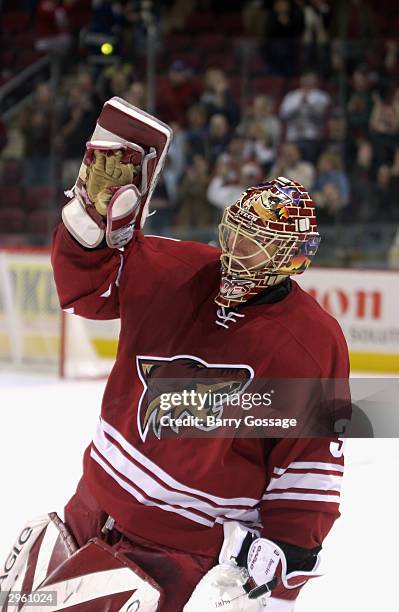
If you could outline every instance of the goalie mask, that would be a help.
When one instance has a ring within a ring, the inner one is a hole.
[[[303,273],[310,264],[320,242],[316,219],[315,204],[303,186],[296,182],[283,177],[279,177],[246,190],[234,204],[225,209],[219,228],[219,238],[222,251],[221,259],[222,273],[220,289],[215,301],[221,306],[229,307],[245,302],[269,286],[279,283],[287,276]]]

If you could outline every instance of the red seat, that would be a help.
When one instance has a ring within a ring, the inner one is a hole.
[[[254,75],[258,74],[260,75],[264,73],[265,71],[265,64],[263,59],[260,55],[256,54],[252,54],[249,58],[248,63],[248,68],[251,74]]]
[[[194,46],[198,53],[199,52],[204,51],[209,53],[212,52],[222,51],[226,48],[227,44],[227,40],[224,34],[213,32],[207,33],[199,33],[195,38]]]
[[[260,94],[264,94],[269,95],[277,99],[281,99],[284,93],[285,89],[285,80],[283,77],[265,76],[261,76],[253,79],[252,82],[253,93],[256,95]]]
[[[227,12],[220,15],[217,20],[219,30],[223,31],[224,33],[229,35],[242,33],[243,27],[242,14],[239,12]]]
[[[52,196],[50,188],[45,186],[35,186],[27,188],[25,196],[25,205],[26,209],[30,210],[43,209],[48,207],[50,201]]]
[[[18,52],[25,50],[29,48],[33,49],[36,38],[36,34],[34,30],[30,30],[32,31],[27,31],[17,34],[13,36],[13,41],[14,45],[18,50]]]
[[[57,210],[35,210],[28,214],[26,228],[28,233],[39,236],[50,235],[56,226],[61,220],[61,209]]]
[[[22,165],[20,160],[14,159],[5,159],[3,162],[1,167],[0,184],[1,185],[5,186],[9,185],[14,186],[20,181],[22,174]],[[4,188],[0,185],[1,190]]]
[[[216,52],[210,53],[207,57],[206,66],[210,68],[219,68],[229,73],[235,72],[237,71],[238,63],[237,59],[234,54],[229,51],[225,52]]]
[[[21,206],[22,198],[22,192],[20,187],[17,185],[6,184],[8,185],[0,185],[0,204],[1,208],[5,209],[16,209]]]
[[[191,32],[212,31],[214,30],[218,20],[212,13],[201,12],[203,13],[195,13],[191,15],[188,19],[186,23],[186,29]]]
[[[21,209],[5,208],[0,210],[0,234],[17,233],[24,231],[25,221],[25,214]]]
[[[239,76],[230,76],[228,80],[229,84],[229,86],[233,95],[235,102],[239,105],[240,105],[242,96],[243,94],[243,81],[241,77]]]
[[[1,19],[1,26],[3,31],[9,33],[17,33],[26,31],[29,29],[30,21],[30,17],[27,12],[19,11],[12,11],[4,14]]]
[[[196,71],[202,67],[202,62],[203,58],[201,56],[198,52],[189,51],[185,51],[180,53],[178,57],[172,58],[171,62],[178,60],[182,61],[189,69]]]
[[[0,54],[0,61],[3,68],[13,68],[15,64],[15,59],[16,55],[15,51],[11,49],[6,49],[8,50],[3,50]]]
[[[42,53],[33,49],[25,49],[22,51],[18,52],[16,56],[17,64],[19,68],[24,68],[32,64],[37,61],[43,57]]]
[[[164,44],[166,50],[173,54],[178,52],[189,48],[192,42],[192,38],[186,34],[176,33],[178,34],[171,34],[165,37]]]

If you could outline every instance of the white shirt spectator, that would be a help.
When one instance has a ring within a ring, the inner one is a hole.
[[[207,192],[207,198],[210,203],[219,208],[223,209],[237,201],[242,193],[251,186],[261,182],[262,178],[262,169],[254,162],[248,162],[242,166],[240,174],[239,180],[233,183],[227,183],[222,169],[220,174],[215,175],[209,184]]]
[[[289,142],[296,142],[302,140],[317,140],[321,135],[321,130],[324,116],[330,103],[330,97],[328,93],[316,88],[316,80],[312,74],[302,76],[302,86],[298,89],[287,93],[283,99],[280,110],[280,116],[286,123],[287,128],[286,139]]]

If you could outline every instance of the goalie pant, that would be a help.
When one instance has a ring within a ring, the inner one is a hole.
[[[95,537],[106,538],[107,543],[112,546],[115,552],[122,553],[149,575],[163,589],[164,601],[160,612],[177,612],[181,611],[197,584],[207,571],[217,563],[217,558],[191,554],[161,545],[157,545],[137,536],[126,536],[116,529],[111,529],[104,537],[103,530],[108,516],[99,506],[82,479],[75,494],[65,507],[65,522],[80,547],[84,546],[90,539]],[[154,539],[156,539],[157,526],[154,524]]]

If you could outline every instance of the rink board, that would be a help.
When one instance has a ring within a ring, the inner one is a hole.
[[[324,268],[312,268],[303,275],[296,277],[300,285],[340,322],[349,346],[352,371],[399,373],[399,325],[397,311],[399,300],[399,271],[351,270]],[[8,361],[16,350],[21,360],[56,362],[59,356],[61,328],[59,307],[48,252],[0,250],[0,359]],[[84,340],[85,359],[91,359],[90,355],[103,359],[112,359],[116,353],[119,321],[81,321],[71,323],[72,354],[78,354]],[[68,315],[66,322],[76,320],[76,316]]]
[[[297,278],[300,285],[314,297],[328,311],[339,321],[349,346],[352,371],[399,373],[399,320],[398,316],[399,290],[399,271],[318,268],[314,267]]]

